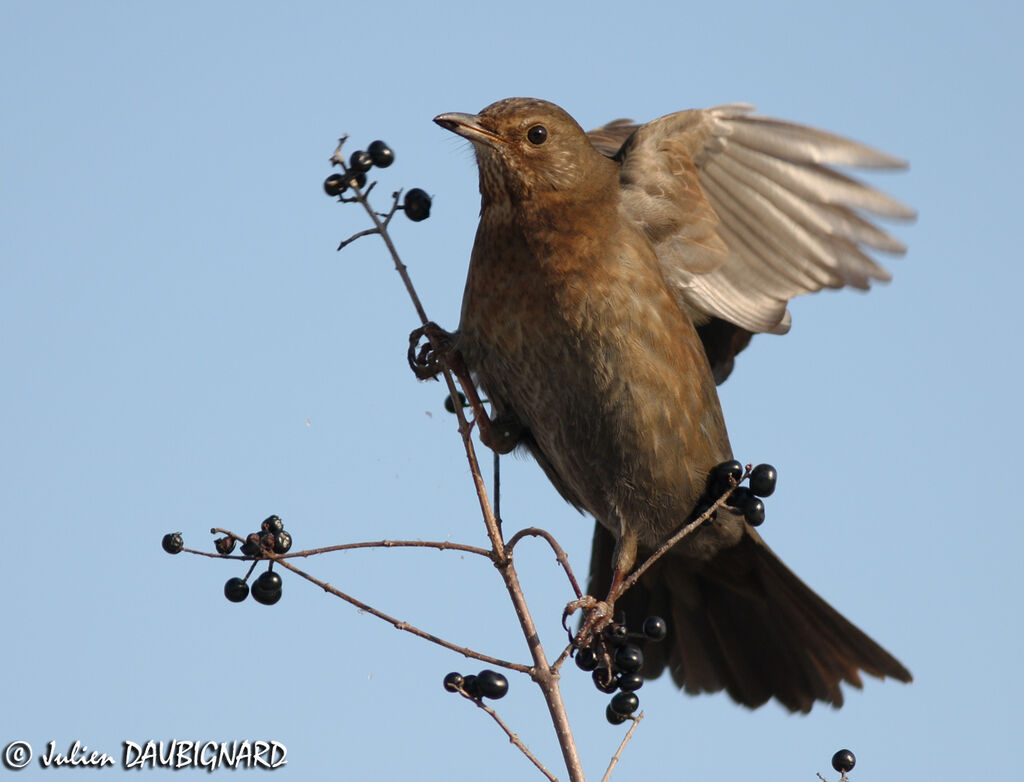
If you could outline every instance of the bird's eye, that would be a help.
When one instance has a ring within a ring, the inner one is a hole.
[[[546,141],[548,134],[546,127],[538,124],[531,127],[526,134],[529,141],[534,145],[541,145]]]

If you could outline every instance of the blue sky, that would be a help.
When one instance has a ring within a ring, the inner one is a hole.
[[[682,779],[813,778],[844,745],[859,755],[855,778],[958,780],[1006,773],[1016,761],[1020,719],[1022,527],[1014,480],[1021,429],[1020,304],[1021,10],[1006,4],[724,2],[684,8],[643,0],[625,5],[525,4],[498,12],[483,4],[8,3],[0,27],[3,154],[0,158],[0,467],[7,594],[0,742],[81,743],[117,756],[123,741],[274,739],[288,746],[287,778],[539,778],[482,713],[440,688],[444,673],[481,667],[407,636],[288,575],[279,605],[228,604],[220,588],[242,565],[161,553],[161,534],[181,529],[189,545],[209,549],[214,524],[245,533],[278,512],[301,548],[388,537],[484,542],[459,441],[440,386],[415,382],[403,356],[415,315],[380,243],[367,238],[336,254],[337,241],[366,226],[359,210],[331,202],[320,189],[337,136],[350,132],[354,146],[386,138],[398,160],[381,175],[380,194],[418,185],[434,195],[433,217],[420,225],[396,218],[393,233],[431,317],[454,328],[477,217],[476,171],[468,145],[430,123],[440,111],[473,111],[510,94],[554,99],[588,128],[623,115],[643,120],[679,109],[749,100],[765,113],[841,132],[912,160],[910,173],[873,179],[921,212],[917,224],[895,228],[911,252],[887,263],[895,280],[867,294],[827,293],[795,302],[790,335],[756,338],[721,395],[737,457],[775,463],[782,476],[763,533],[787,564],[914,671],[913,686],[871,681],[842,708],[794,718],[773,705],[748,713],[721,696],[688,699],[660,680],[640,690],[645,717],[614,778],[631,780],[664,771]],[[454,641],[521,661],[527,654],[496,574],[484,563],[449,552],[387,550],[335,554],[304,562],[308,570],[381,609]],[[591,526],[561,501],[532,462],[504,460],[505,524],[550,528],[585,572]],[[605,698],[571,668],[563,686],[589,778],[599,779],[624,730],[604,724]],[[566,591],[550,554],[539,545],[522,545],[516,558],[544,639],[553,650]],[[535,688],[516,677],[500,711],[526,742],[554,768],[558,755]],[[35,763],[20,778],[45,774]]]

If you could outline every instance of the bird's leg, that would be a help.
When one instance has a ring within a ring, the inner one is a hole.
[[[580,645],[588,645],[590,636],[600,632],[613,621],[615,601],[621,596],[621,587],[634,566],[637,557],[638,541],[635,533],[628,533],[623,530],[617,542],[613,559],[613,575],[607,596],[603,600],[587,595],[568,604],[563,614],[563,627],[567,617],[579,609],[584,609],[585,617],[575,638]]]
[[[500,454],[509,453],[520,440],[523,427],[513,415],[501,415],[492,420],[487,414],[460,352],[455,347],[455,335],[443,329],[433,322],[429,322],[411,332],[409,340],[408,361],[414,373],[421,380],[434,379],[444,368],[448,368],[455,376],[463,390],[479,430],[481,443]],[[421,347],[420,342],[425,336],[427,340]]]

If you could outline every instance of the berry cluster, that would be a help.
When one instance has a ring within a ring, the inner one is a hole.
[[[744,475],[743,465],[738,461],[732,460],[718,464],[710,471],[704,492],[693,513],[693,518],[700,516],[724,493],[732,486],[736,486],[727,500],[725,504],[741,512],[748,524],[755,527],[761,525],[765,519],[765,506],[762,499],[770,496],[775,491],[778,474],[774,467],[767,464],[759,464],[751,470],[749,477],[749,487],[737,486]],[[712,521],[715,517],[716,513],[711,516]]]
[[[395,156],[393,151],[384,141],[376,140],[370,144],[367,150],[357,150],[351,154],[347,165],[338,160],[343,169],[343,174],[332,174],[325,179],[323,187],[328,196],[339,197],[350,188],[362,190],[367,184],[367,173],[373,167],[386,168],[394,162]],[[407,217],[415,223],[426,219],[430,216],[431,197],[420,188],[413,188],[405,193],[402,207]]]
[[[503,675],[488,668],[475,675],[468,675],[464,676],[456,672],[451,672],[444,677],[443,686],[448,692],[460,692],[471,699],[478,700],[482,698],[499,699],[505,696],[508,691],[508,679]]]
[[[618,725],[630,718],[639,707],[639,700],[636,692],[643,684],[643,677],[640,672],[644,660],[641,646],[634,641],[648,640],[658,642],[664,640],[667,635],[667,624],[661,617],[651,616],[644,621],[641,633],[630,633],[623,624],[613,623],[593,638],[590,644],[575,650],[575,663],[581,670],[591,672],[595,686],[602,692],[609,694],[615,693],[606,709],[606,718],[612,725]]]
[[[282,520],[276,515],[271,515],[262,522],[259,531],[251,533],[247,536],[240,549],[242,555],[256,559],[263,558],[268,551],[280,555],[287,553],[292,545],[292,538],[289,532],[285,530]],[[272,562],[267,570],[257,577],[251,586],[251,594],[256,601],[265,605],[272,605],[278,602],[282,595],[282,580],[279,574],[272,571]],[[224,593],[230,602],[242,602],[250,595],[250,588],[247,582],[247,578],[234,577],[225,582]],[[183,539],[180,532],[164,534],[161,545],[167,553],[176,554],[183,550]],[[225,536],[215,540],[214,544],[217,552],[223,556],[231,554],[235,550],[236,540],[230,536]]]
[[[264,552],[287,553],[292,545],[291,535],[284,527],[282,520],[276,515],[271,515],[262,522],[259,531],[251,533],[247,536],[240,549],[240,554],[258,559],[264,556]],[[262,605],[275,605],[282,597],[282,580],[279,574],[273,571],[271,562],[268,568],[256,578],[251,587],[251,593],[254,600]],[[242,602],[250,595],[250,588],[245,578],[233,577],[226,582],[224,588],[225,597],[232,602]],[[216,540],[215,546],[219,554],[226,555],[233,551],[235,544],[234,538],[224,537]]]

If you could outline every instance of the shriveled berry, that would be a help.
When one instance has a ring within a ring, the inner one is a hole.
[[[380,140],[375,140],[368,146],[368,152],[373,164],[381,168],[385,168],[389,166],[394,162],[395,156],[393,150],[384,142]]]
[[[836,752],[832,758],[832,765],[834,769],[842,774],[846,774],[854,768],[856,761],[854,754],[849,749],[843,749]]]
[[[451,672],[444,677],[443,684],[446,691],[453,692],[457,692],[463,685],[464,680],[461,674],[455,672]]]
[[[274,552],[278,554],[284,554],[288,552],[292,545],[292,538],[290,533],[285,530],[281,530],[275,537],[276,537],[274,548]]]
[[[234,550],[236,543],[235,539],[229,536],[225,536],[215,540],[215,548],[218,553],[225,556],[230,554]]]
[[[765,519],[765,506],[763,501],[759,498],[751,495],[743,507],[744,517],[748,524],[754,527],[761,525]]]
[[[477,678],[477,682],[481,696],[492,699],[501,699],[508,691],[509,684],[507,678],[503,675],[490,669],[485,669],[478,674]]]
[[[360,150],[356,150],[351,155],[349,161],[349,171],[355,174],[363,173],[369,170],[373,164],[371,157],[366,151]]]
[[[276,544],[276,536],[274,533],[265,531],[260,533],[260,544],[262,549],[273,550]]]
[[[431,198],[426,192],[419,188],[413,188],[406,192],[403,203],[403,207],[408,218],[415,222],[423,221],[429,217],[431,205]]]
[[[179,554],[183,547],[183,539],[181,533],[177,532],[178,533],[168,533],[163,536],[162,541],[162,547],[164,551],[170,554]]]
[[[456,407],[451,395],[449,395],[445,398],[444,407],[446,411],[452,414],[456,413]],[[467,405],[467,400],[465,396],[462,392],[458,392],[459,404],[460,408],[465,408]]]
[[[325,179],[323,185],[323,189],[328,196],[334,197],[339,195],[346,190],[348,186],[343,176],[339,174],[332,174]]]
[[[762,497],[768,497],[772,495],[775,490],[778,476],[776,469],[772,465],[766,464],[759,464],[753,468],[750,475],[749,484],[751,492],[756,495]]]
[[[619,725],[626,721],[629,718],[618,713],[612,709],[611,705],[606,706],[606,718],[609,723],[613,725]]]
[[[617,646],[625,643],[628,639],[628,630],[623,624],[612,624],[604,632],[604,636],[612,646]]]
[[[240,551],[243,555],[256,557],[260,556],[262,550],[260,540],[260,533],[250,533],[241,547]]]
[[[645,619],[642,630],[644,635],[652,641],[661,641],[666,638],[668,630],[665,620],[657,616],[650,616]]]
[[[632,673],[640,670],[643,664],[643,655],[640,647],[632,643],[627,643],[616,649],[613,659],[614,664],[617,670],[626,673]]]
[[[633,692],[623,691],[614,695],[609,705],[614,712],[627,717],[634,713],[639,706],[639,700],[637,695]]]
[[[284,526],[282,520],[276,515],[271,515],[264,520],[261,524],[261,530],[267,532],[277,533],[283,530]]]
[[[598,661],[598,656],[592,647],[584,647],[577,650],[575,657],[575,661],[578,668],[584,671],[593,671],[597,667]]]
[[[620,674],[617,681],[620,690],[627,692],[632,692],[642,687],[644,680],[641,674],[637,672]]]
[[[225,596],[229,601],[237,603],[243,601],[248,597],[250,589],[244,579],[238,577],[234,577],[225,582],[224,591]]]
[[[464,677],[463,682],[463,691],[472,698],[480,698],[481,694],[479,685],[478,676],[470,674]]]

